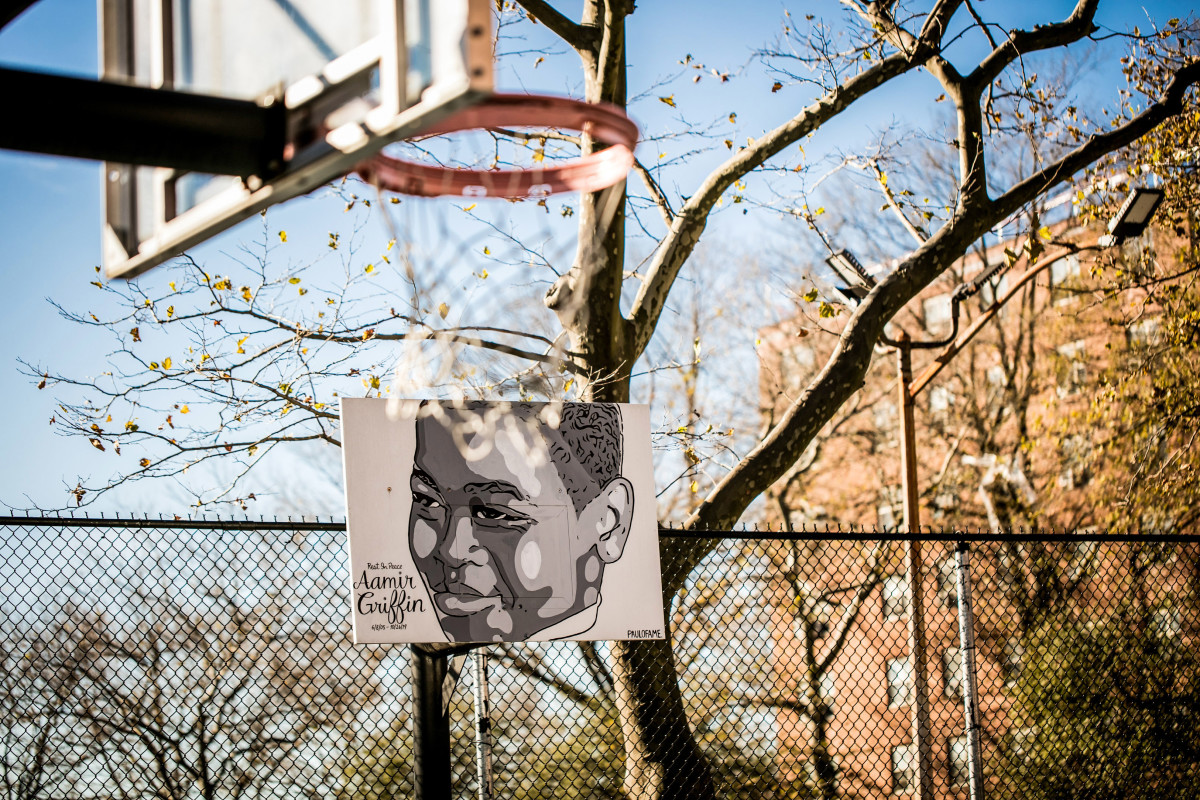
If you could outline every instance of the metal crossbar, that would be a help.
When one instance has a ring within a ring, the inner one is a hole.
[[[947,530],[924,526],[917,532],[902,531],[895,528],[829,523],[795,527],[752,526],[733,529],[686,528],[669,525],[659,528],[659,537],[780,541],[818,540],[866,541],[991,542],[1022,541],[1077,542],[1083,540],[1102,542],[1141,542],[1152,540],[1157,542],[1186,543],[1200,542],[1200,533],[1146,533],[1134,531],[1112,533],[1087,529],[1069,531],[1050,528],[995,530],[965,528]],[[77,516],[18,515],[0,516],[0,525],[12,527],[51,525],[68,528],[109,527],[209,530],[314,531],[345,532],[346,520],[333,518],[323,521],[318,518],[284,519],[249,518],[243,519],[174,518],[131,515],[122,519],[121,515],[92,517],[82,514]]]

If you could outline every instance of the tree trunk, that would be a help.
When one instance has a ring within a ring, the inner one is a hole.
[[[613,642],[612,652],[615,660],[614,679],[625,745],[626,767],[623,790],[631,800],[713,800],[716,795],[708,763],[698,748],[686,718],[676,672],[674,655],[669,638],[662,641]]]
[[[819,700],[814,709],[810,748],[811,770],[816,796],[825,800],[833,800],[837,795],[837,770],[829,750],[828,733],[828,714],[823,700]]]
[[[660,641],[621,641],[612,643],[612,655],[614,660],[613,681],[625,746],[625,774],[623,790],[631,800],[709,800],[715,798],[715,790],[708,762],[697,745],[686,716],[676,670],[670,630],[670,616],[668,612],[665,616],[665,639]],[[593,383],[590,388],[590,399],[600,402],[627,402],[629,398],[628,367],[619,381]],[[667,605],[678,587],[664,574],[663,605]],[[675,548],[667,546],[660,548],[665,567],[671,564]]]
[[[828,740],[830,715],[829,708],[821,691],[821,679],[824,673],[818,666],[816,650],[817,643],[810,608],[805,600],[802,646],[804,651],[806,690],[805,699],[806,713],[811,724],[807,755],[809,763],[807,769],[813,795],[824,800],[831,800],[837,796],[837,775],[836,766],[830,753]]]
[[[587,371],[586,399],[596,402],[629,402],[631,368],[637,357],[627,321],[621,313],[620,302],[624,276],[625,230],[624,187],[621,183],[610,190],[581,197],[579,239],[574,265],[551,288],[545,304],[554,310],[570,339],[571,358]],[[613,642],[614,686],[625,744],[626,762],[623,789],[632,800],[705,800],[715,797],[711,773],[688,724],[676,673],[668,620],[665,641]],[[589,0],[584,4],[582,27],[597,34],[586,37],[595,47],[577,48],[584,62],[586,100],[626,105],[626,78],[623,18],[634,10],[631,2]],[[584,152],[591,151],[592,143],[585,138]],[[667,588],[663,598],[674,596]]]

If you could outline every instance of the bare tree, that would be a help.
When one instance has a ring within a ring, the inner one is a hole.
[[[240,797],[262,792],[281,782],[333,791],[341,785],[345,726],[380,693],[378,667],[385,653],[377,648],[353,648],[339,599],[347,591],[332,573],[325,548],[299,532],[290,539],[254,539],[255,533],[229,533],[240,539],[227,548],[213,548],[211,539],[180,534],[167,549],[134,534],[116,548],[111,542],[72,548],[70,560],[49,557],[61,543],[17,546],[32,573],[62,589],[74,602],[39,596],[10,600],[9,607],[43,633],[21,636],[20,629],[5,631],[14,648],[5,652],[4,770],[11,797],[61,796],[65,785],[85,786],[84,796]]]
[[[71,777],[73,771],[95,755],[95,745],[88,734],[73,723],[69,703],[75,668],[87,657],[84,649],[57,630],[35,632],[24,626],[13,626],[5,630],[6,641],[0,648],[0,787],[4,800],[36,800],[55,796],[60,785]]]

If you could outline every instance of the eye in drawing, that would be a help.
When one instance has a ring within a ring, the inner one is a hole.
[[[528,524],[531,519],[526,515],[503,506],[491,505],[475,502],[470,504],[470,513],[472,518],[480,521],[498,523],[512,526]]]
[[[414,503],[423,508],[432,510],[444,508],[444,504],[441,498],[436,491],[429,487],[426,483],[416,476],[413,476],[411,483]]]

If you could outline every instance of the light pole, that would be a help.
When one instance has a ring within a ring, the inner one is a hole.
[[[1060,252],[1028,269],[1014,285],[992,303],[959,337],[959,307],[963,301],[979,292],[982,285],[1012,265],[1003,259],[957,287],[951,295],[951,331],[946,338],[934,341],[914,341],[902,330],[894,341],[885,335],[880,339],[897,351],[898,379],[901,423],[900,452],[904,526],[912,536],[906,543],[906,562],[909,597],[909,634],[910,666],[913,682],[912,734],[917,753],[917,800],[933,800],[932,763],[926,671],[926,644],[924,635],[921,543],[915,536],[920,533],[919,490],[917,481],[914,413],[916,395],[953,359],[1020,289],[1058,261],[1073,254],[1115,246],[1143,232],[1165,195],[1161,189],[1136,188],[1131,192],[1108,224],[1108,233],[1091,246],[1064,245]],[[983,797],[978,745],[977,697],[973,661],[963,644],[963,696],[967,730],[972,800]],[[849,251],[842,249],[825,260],[846,286],[834,286],[849,305],[858,305],[875,286],[877,282]],[[970,619],[969,576],[964,573],[968,562],[960,553],[957,579],[969,596],[960,598],[960,635],[962,642],[973,642],[973,624]],[[911,360],[912,350],[945,348],[914,381]],[[962,613],[965,601],[966,618]]]
[[[932,757],[927,681],[923,590],[921,578],[923,567],[921,544],[915,535],[919,533],[919,494],[916,469],[914,406],[915,393],[910,388],[912,377],[911,354],[913,349],[928,349],[942,347],[953,342],[957,334],[959,304],[997,271],[993,269],[973,281],[960,285],[951,297],[952,330],[947,338],[935,341],[912,341],[906,332],[901,331],[895,341],[883,336],[884,343],[894,347],[898,354],[899,394],[901,422],[900,441],[904,526],[912,536],[905,542],[905,556],[908,591],[908,638],[913,695],[912,712],[912,741],[916,749],[917,765],[916,800],[933,800]],[[843,250],[830,256],[826,261],[846,286],[837,286],[837,291],[856,305],[875,285],[874,279],[848,251]]]

